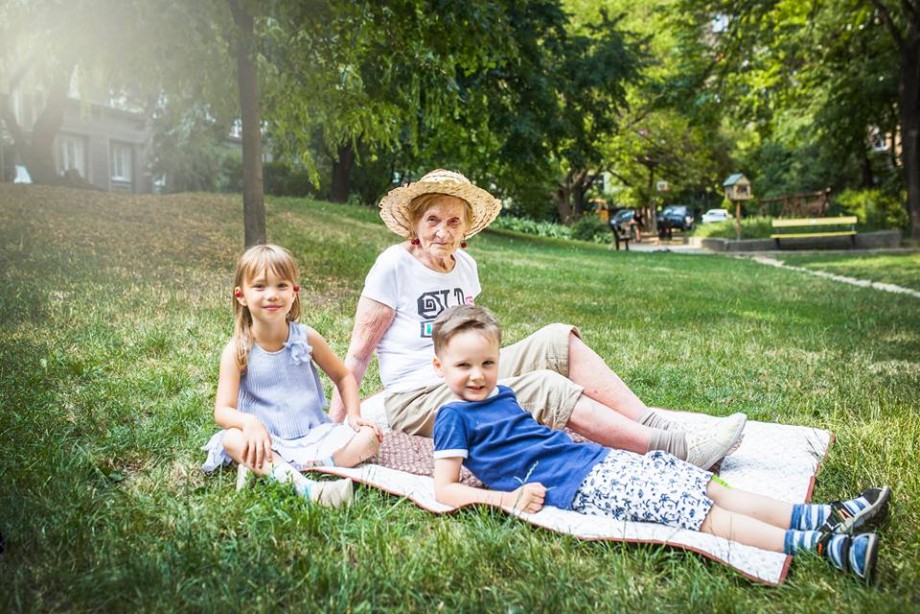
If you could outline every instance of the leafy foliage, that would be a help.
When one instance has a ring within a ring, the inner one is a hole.
[[[835,197],[836,204],[840,206],[844,212],[857,216],[861,225],[870,230],[899,228],[906,229],[910,222],[902,204],[904,199],[893,197],[878,190],[847,190]]]

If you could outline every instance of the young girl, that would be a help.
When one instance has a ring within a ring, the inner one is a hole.
[[[301,313],[297,265],[288,251],[275,245],[258,245],[246,251],[237,263],[233,302],[235,317],[234,335],[223,350],[214,412],[215,422],[224,429],[213,436],[204,448],[209,454],[203,468],[208,472],[232,461],[239,463],[242,476],[247,468],[259,475],[293,485],[296,492],[310,501],[332,507],[350,504],[353,493],[350,479],[322,482],[307,479],[299,470],[315,466],[355,466],[375,454],[382,435],[377,425],[360,417],[359,392],[354,377],[316,331],[297,322]],[[324,411],[326,399],[314,362],[333,380],[347,408],[347,424],[333,423]]]
[[[887,487],[870,489],[853,499],[824,505],[794,504],[731,488],[712,474],[660,450],[641,455],[623,450],[609,449],[590,442],[575,444],[566,434],[537,423],[518,403],[511,388],[497,385],[501,328],[493,315],[481,307],[465,305],[443,311],[434,322],[432,334],[436,356],[434,366],[458,401],[446,404],[437,413],[434,429],[434,484],[437,500],[455,506],[478,502],[534,513],[546,505],[622,520],[657,523],[707,533],[763,549],[792,554],[805,550],[816,550],[834,566],[870,582],[877,554],[878,540],[874,533],[849,534],[885,511],[890,492]],[[458,481],[462,464],[487,485],[488,490],[470,487]]]

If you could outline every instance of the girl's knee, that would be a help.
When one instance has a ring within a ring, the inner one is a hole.
[[[243,439],[241,430],[235,428],[225,429],[221,440],[221,444],[224,450],[232,457],[234,451],[240,451],[243,446]]]

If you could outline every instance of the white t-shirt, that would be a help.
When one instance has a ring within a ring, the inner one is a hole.
[[[463,304],[472,304],[481,291],[475,259],[460,249],[454,255],[456,263],[452,271],[444,274],[428,268],[408,252],[404,245],[393,245],[380,254],[367,276],[362,295],[395,309],[395,319],[381,340],[377,348],[381,381],[388,392],[403,392],[417,389],[439,380],[431,363],[434,356],[431,329],[434,319],[446,308]]]

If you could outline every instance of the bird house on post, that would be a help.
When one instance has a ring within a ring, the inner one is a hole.
[[[730,176],[723,184],[725,192],[725,197],[732,202],[750,200],[752,197],[750,181],[741,173],[737,173]]]
[[[741,202],[752,199],[751,185],[749,180],[741,173],[735,173],[726,179],[723,184],[726,199],[734,203],[736,208],[735,215],[736,237],[740,241],[741,235]]]

